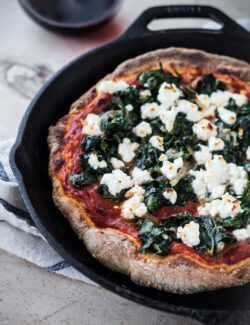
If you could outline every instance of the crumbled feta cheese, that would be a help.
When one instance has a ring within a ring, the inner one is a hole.
[[[241,107],[242,106],[246,104],[247,104],[248,100],[248,99],[245,95],[241,94],[235,94],[237,93],[233,94],[232,93],[231,98],[233,98],[235,101],[236,105]]]
[[[175,204],[177,199],[177,195],[176,191],[172,188],[166,188],[166,189],[163,194],[163,195],[166,199],[170,201],[170,203]]]
[[[225,145],[223,140],[219,138],[214,137],[210,137],[208,141],[209,150],[212,151],[217,151],[222,150],[224,149],[224,145]]]
[[[235,216],[243,211],[241,208],[240,203],[239,201],[228,193],[225,193],[222,197],[222,199],[217,199],[210,202],[198,208],[198,213],[201,215],[207,215],[213,217],[219,216],[222,220],[228,217],[235,217]]]
[[[212,104],[216,105],[217,108],[221,106],[226,106],[228,104],[229,100],[232,96],[232,93],[228,91],[224,91],[218,90],[217,91],[212,93],[210,97],[210,104]]]
[[[157,103],[153,102],[154,103],[146,103],[140,107],[141,113],[142,120],[143,119],[153,119],[159,116],[161,109],[161,108]]]
[[[158,93],[157,99],[160,103],[164,105],[165,108],[167,108],[171,107],[182,94],[182,91],[178,88],[177,88],[175,84],[171,84],[164,82],[161,86]]]
[[[134,109],[133,105],[129,104],[125,106],[125,109],[128,111],[132,111]]]
[[[140,97],[144,99],[144,98],[149,97],[152,95],[151,91],[148,89],[140,91]]]
[[[91,153],[90,158],[89,156],[88,162],[91,167],[96,170],[96,169],[101,168],[105,168],[107,167],[107,163],[104,160],[100,161],[99,161],[96,153]]]
[[[168,156],[165,154],[161,154],[159,158],[160,161],[163,161],[168,159]]]
[[[180,112],[185,113],[186,115],[186,119],[190,121],[195,122],[199,121],[202,117],[201,113],[198,109],[198,106],[195,104],[187,100],[179,100],[177,104],[177,111]]]
[[[97,87],[97,91],[100,93],[111,93],[111,94],[117,91],[122,91],[129,87],[129,86],[126,82],[121,80],[119,81],[108,80],[104,80],[99,83],[98,83]]]
[[[140,138],[146,137],[146,136],[151,134],[152,133],[152,129],[149,123],[148,123],[144,121],[140,122],[136,127],[134,127],[132,131],[137,135],[135,136],[142,137]]]
[[[170,180],[171,180],[176,177],[178,173],[178,169],[182,167],[183,165],[183,159],[181,158],[176,158],[173,163],[168,161],[169,160],[165,160],[164,159],[163,164],[161,168],[161,171],[164,176]]]
[[[225,107],[219,107],[218,110],[218,114],[221,120],[227,124],[230,125],[234,124],[236,120],[236,113],[224,108]]]
[[[220,185],[212,189],[211,194],[211,198],[216,199],[222,197],[222,196],[225,192],[226,188],[226,185]]]
[[[84,120],[83,125],[82,133],[88,135],[99,135],[103,134],[103,133],[100,128],[101,126],[101,118],[99,115],[93,114],[88,114],[86,119]]]
[[[173,128],[175,119],[178,113],[176,106],[173,106],[169,111],[162,109],[160,113],[160,118],[162,122],[165,126],[166,130],[169,132],[171,132]]]
[[[119,169],[115,169],[117,170],[113,170],[112,173],[110,173],[104,174],[101,180],[101,184],[106,184],[110,193],[111,194],[115,196],[123,190],[129,188],[133,186],[133,182],[130,176],[129,176],[125,173]]]
[[[212,159],[212,155],[208,147],[200,144],[199,147],[200,145],[201,150],[199,151],[195,151],[194,154],[194,158],[198,164],[198,165],[202,165],[206,163],[208,160]]]
[[[144,198],[143,195],[135,193],[131,198],[125,201],[122,205],[122,210],[121,210],[123,217],[129,219],[133,219],[135,216],[140,217],[141,217],[147,213],[147,208],[145,204],[143,202]]]
[[[136,143],[131,143],[130,139],[126,138],[124,138],[123,141],[123,143],[120,143],[118,147],[118,152],[120,156],[121,156],[123,161],[128,163],[129,162],[135,157],[135,152],[139,147],[140,146],[139,144],[135,142]]]
[[[242,195],[247,186],[248,182],[248,177],[247,173],[242,166],[238,166],[232,163],[227,164],[223,157],[219,155],[215,155],[213,159],[206,162],[205,165],[206,170],[201,169],[200,171],[196,171],[190,170],[190,174],[196,177],[194,181],[192,182],[192,186],[197,196],[201,199],[205,197],[207,191],[211,193],[213,198],[218,197],[219,193],[224,193],[220,185],[231,184],[236,195]]]
[[[119,169],[125,167],[125,166],[124,162],[114,157],[111,158],[111,163],[114,169]]]
[[[203,119],[199,122],[194,124],[193,127],[193,131],[197,136],[200,139],[204,141],[206,141],[212,136],[216,136],[217,134],[217,128],[213,123],[206,119]]]
[[[154,147],[160,150],[161,151],[165,150],[164,149],[163,144],[163,138],[159,136],[152,136],[149,140],[149,141],[152,145]]]
[[[233,187],[233,189],[236,195],[243,195],[244,192],[248,184],[248,175],[245,169],[241,166],[237,166],[237,165],[233,163],[229,163],[228,166],[228,174],[230,179],[230,183]]]
[[[210,99],[208,95],[204,94],[199,94],[201,95],[196,96],[195,100],[201,108],[206,110],[207,109],[209,108],[210,104]]]
[[[151,173],[146,170],[143,170],[137,167],[135,167],[132,172],[132,176],[134,183],[135,184],[139,184],[139,185],[145,182],[147,182],[151,180],[152,178],[150,174]]]
[[[240,241],[250,238],[250,226],[249,224],[246,228],[238,229],[237,229],[232,232],[235,237],[236,237],[238,241]]]
[[[125,193],[125,197],[128,198],[129,198],[136,194],[144,195],[145,193],[145,189],[140,186],[136,185],[133,187]]]
[[[179,226],[177,229],[177,238],[181,238],[182,242],[190,247],[192,247],[198,245],[200,242],[200,237],[199,224],[193,221],[190,222],[183,227]]]
[[[249,145],[246,151],[246,156],[247,160],[250,160],[250,147]]]

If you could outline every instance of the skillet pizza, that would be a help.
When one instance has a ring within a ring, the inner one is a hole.
[[[224,56],[210,54],[199,50],[180,48],[169,48],[150,52],[124,62],[71,105],[68,115],[61,118],[55,126],[50,127],[48,140],[50,151],[49,171],[53,184],[53,200],[92,255],[107,267],[130,276],[136,283],[176,293],[190,293],[245,284],[250,281],[250,193],[249,189],[250,153],[250,65],[245,62]]]

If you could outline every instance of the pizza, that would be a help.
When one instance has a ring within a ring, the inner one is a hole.
[[[198,50],[181,48],[170,48],[156,50],[125,61],[72,104],[68,115],[61,118],[56,125],[50,127],[48,139],[50,151],[49,172],[53,185],[53,200],[92,255],[110,269],[127,274],[136,283],[175,293],[188,293],[246,284],[250,279],[250,193],[249,189],[250,153],[250,65],[243,61]]]

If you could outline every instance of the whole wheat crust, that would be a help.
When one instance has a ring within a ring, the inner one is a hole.
[[[110,269],[127,274],[136,283],[175,293],[189,293],[226,287],[242,285],[250,281],[250,257],[232,265],[221,264],[213,267],[193,259],[189,256],[179,255],[161,257],[148,253],[144,255],[138,252],[139,244],[134,238],[117,230],[108,228],[104,229],[97,228],[91,221],[82,204],[64,193],[62,185],[56,175],[57,163],[54,158],[54,153],[61,145],[65,132],[66,115],[54,126],[50,127],[48,141],[50,150],[49,173],[53,183],[53,200],[62,213],[69,221],[74,230],[93,256]],[[182,73],[191,69],[197,69],[203,73],[209,73],[228,74],[243,83],[250,92],[250,65],[246,62],[225,56],[215,55],[194,49],[174,48],[156,50],[126,61],[119,65],[112,74],[107,75],[104,79],[116,79],[129,77],[143,71],[159,67],[159,62],[171,71]],[[69,114],[77,110],[81,110],[97,97],[96,85],[73,103]]]

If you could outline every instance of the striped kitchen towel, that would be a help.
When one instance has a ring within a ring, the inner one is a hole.
[[[10,150],[15,140],[8,140],[0,143],[0,248],[8,252],[46,269],[63,275],[75,279],[87,282],[87,283],[96,284],[83,275],[62,259],[46,241],[39,232],[33,222],[25,206],[20,193],[17,182],[13,174],[9,164],[9,156]]]

